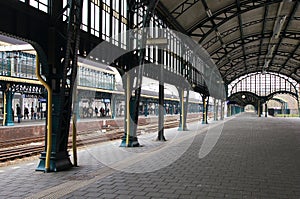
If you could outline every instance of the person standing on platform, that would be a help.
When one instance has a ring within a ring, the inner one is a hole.
[[[36,121],[37,117],[37,106],[35,106],[34,111],[34,118]]]
[[[101,107],[100,110],[101,117],[104,117],[104,113],[105,111],[103,107]]]
[[[14,123],[14,110],[15,109],[11,108],[12,112],[11,111],[12,115],[12,120]]]
[[[21,113],[21,109],[18,103],[17,106],[16,110],[17,110],[18,123],[20,123],[21,117],[22,117]]]
[[[96,117],[98,117],[98,108],[96,106],[94,110],[95,110]]]
[[[31,121],[34,117],[34,109],[35,108],[31,107]]]
[[[25,118],[29,119],[29,111],[27,107],[25,107],[24,110],[24,119],[27,119]]]
[[[40,119],[40,107],[37,107],[37,118]]]

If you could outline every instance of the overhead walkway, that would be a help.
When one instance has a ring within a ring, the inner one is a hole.
[[[7,167],[0,168],[0,176],[1,198],[39,198],[43,197],[48,198],[300,198],[300,158],[300,135],[299,131],[300,125],[299,118],[259,118],[251,113],[244,113],[234,117],[228,118],[223,122],[221,121],[207,125],[196,124],[187,126],[191,131],[178,131],[174,129],[166,130],[166,135],[170,139],[166,142],[155,142],[156,134],[149,134],[139,137],[140,142],[145,147],[133,148],[118,148],[119,142],[108,142],[100,145],[82,149],[79,154],[79,167],[66,171],[45,174],[33,171],[37,164],[37,160]],[[222,132],[213,150],[205,157],[199,159],[199,151],[207,133],[207,128],[220,128],[224,124]]]

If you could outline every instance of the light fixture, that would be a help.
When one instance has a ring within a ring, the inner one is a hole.
[[[208,17],[212,17],[212,13],[210,9],[207,9],[206,12]]]
[[[274,33],[274,38],[277,39],[278,39],[279,36],[282,29],[284,23],[286,19],[286,15],[285,15],[281,17],[277,22]]]
[[[242,99],[245,99],[247,97],[244,95],[242,95]]]

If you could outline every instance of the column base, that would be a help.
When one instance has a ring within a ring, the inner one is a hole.
[[[46,161],[46,152],[43,152],[41,153],[40,162],[37,168],[36,167],[36,171],[51,172],[55,172],[69,169],[73,166],[69,158],[69,156],[68,152],[52,153],[50,159],[50,166],[49,170],[46,171],[45,167]]]
[[[125,134],[122,138],[122,140],[120,146],[121,147],[139,147],[141,146],[138,141],[138,138],[136,137],[129,136],[128,146],[127,144],[126,146],[126,136]]]
[[[6,121],[5,126],[14,126],[14,122],[7,122]]]
[[[202,121],[202,124],[208,124],[208,122],[204,121]]]
[[[160,141],[164,142],[167,141],[164,136],[158,136],[156,139],[156,141]]]
[[[186,127],[178,127],[178,131],[188,131],[190,130]]]

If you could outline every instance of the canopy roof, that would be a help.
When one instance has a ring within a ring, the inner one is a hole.
[[[298,82],[300,82],[300,25],[300,13],[299,0],[261,0],[257,1],[249,0],[171,0],[161,0],[158,4],[157,9],[158,13],[166,19],[173,29],[180,31],[190,36],[207,50],[218,67],[221,74],[226,84],[228,84],[237,78],[246,74],[264,71],[278,73],[285,75],[292,78]]]

